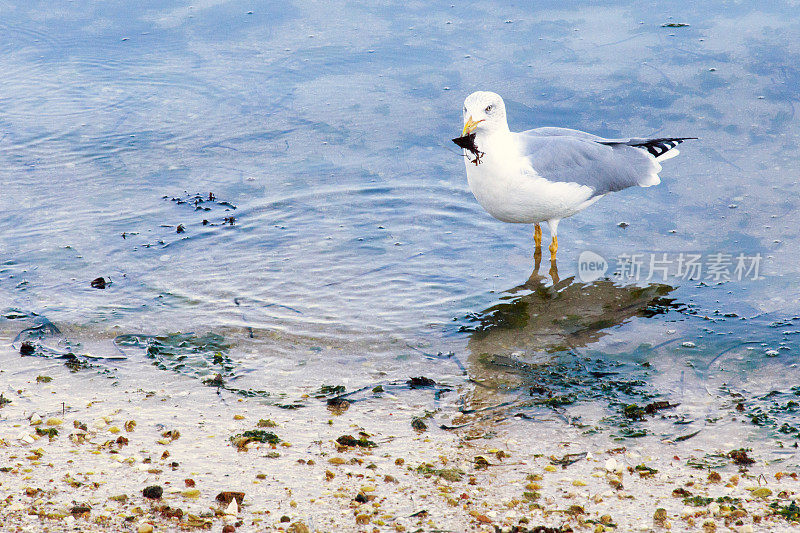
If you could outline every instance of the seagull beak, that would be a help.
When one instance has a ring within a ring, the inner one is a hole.
[[[484,121],[486,119],[482,119],[477,121],[473,121],[472,116],[470,116],[464,126],[462,133],[462,137],[474,131],[479,123]]]

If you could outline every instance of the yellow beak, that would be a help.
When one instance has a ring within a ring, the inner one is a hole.
[[[462,133],[462,137],[474,131],[479,123],[484,121],[486,119],[482,119],[477,121],[473,121],[472,116],[470,116],[464,126]]]

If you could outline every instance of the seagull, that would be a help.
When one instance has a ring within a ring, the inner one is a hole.
[[[510,223],[535,224],[534,237],[536,249],[540,249],[542,236],[540,223],[547,222],[551,236],[549,250],[553,262],[558,248],[557,229],[560,220],[580,212],[607,194],[634,186],[648,187],[659,184],[660,162],[678,155],[677,145],[693,137],[608,139],[578,130],[556,127],[543,127],[520,132],[510,132],[504,101],[497,93],[478,91],[469,95],[464,102],[463,113],[464,124],[462,136],[453,140],[464,152],[467,178],[471,191],[481,206],[496,219]]]

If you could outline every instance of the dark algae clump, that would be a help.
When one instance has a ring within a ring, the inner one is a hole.
[[[756,461],[748,456],[747,452],[752,450],[746,449],[737,449],[730,452],[726,455],[736,464],[742,466],[748,466],[755,463]]]
[[[469,151],[474,155],[475,159],[469,160],[476,165],[476,166],[481,163],[481,159],[484,154],[485,153],[478,150],[475,142],[476,133],[472,133],[464,136],[452,139],[455,144],[464,149]]]
[[[436,385],[436,382],[432,379],[422,376],[418,377],[413,377],[408,380],[407,383],[411,388],[418,388],[431,387]]]
[[[145,498],[152,499],[160,499],[163,494],[163,488],[158,485],[152,485],[143,489],[142,494]]]
[[[357,439],[350,435],[342,435],[336,439],[336,442],[342,446],[359,447],[369,448],[378,446],[377,444],[363,436]]]

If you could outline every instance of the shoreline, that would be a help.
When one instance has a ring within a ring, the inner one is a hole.
[[[284,410],[197,384],[197,380],[165,374],[152,367],[142,371],[141,382],[125,386],[100,374],[70,372],[60,361],[37,359],[23,371],[24,359],[9,351],[3,353],[6,404],[0,410],[0,520],[5,531],[149,531],[175,531],[233,526],[235,531],[498,531],[543,531],[569,531],[734,530],[783,530],[800,525],[775,513],[793,513],[792,500],[800,489],[797,473],[760,459],[758,451],[748,452],[754,463],[738,465],[722,451],[691,440],[667,445],[649,437],[616,442],[607,435],[587,435],[561,420],[506,418],[500,413],[455,430],[441,430],[433,420],[422,420],[428,430],[416,431],[410,423],[422,409],[408,398],[386,397],[380,400],[330,408],[317,398],[307,397],[302,409]],[[715,453],[717,468],[697,469],[687,464]],[[141,491],[156,484],[164,491],[160,499],[146,499]],[[243,492],[242,505],[232,507],[230,494],[219,504],[217,494]],[[435,417],[462,423],[470,417],[446,410]],[[258,443],[253,437],[275,442]]]

